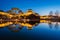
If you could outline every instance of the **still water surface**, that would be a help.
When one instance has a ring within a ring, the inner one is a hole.
[[[38,39],[45,40],[59,40],[60,38],[60,23],[59,22],[56,22],[52,23],[40,23],[36,26],[33,26],[33,28],[29,30],[29,28],[28,30],[26,26],[23,26],[25,27],[18,29],[20,28],[16,28],[16,30],[20,30],[17,32],[13,32],[11,28],[10,30],[9,27],[0,28],[0,38],[6,39],[10,38],[8,39],[19,40],[17,39],[24,40],[40,40]],[[13,28],[13,30],[14,30],[14,29]]]

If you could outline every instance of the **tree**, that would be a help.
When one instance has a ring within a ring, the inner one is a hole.
[[[20,11],[17,13],[22,13],[23,14],[22,10],[18,10]]]
[[[7,12],[7,13],[11,13],[13,11],[10,10],[8,11]]]
[[[28,12],[32,12],[32,9],[28,9]]]
[[[53,11],[50,11],[49,16],[52,16],[53,15]]]
[[[0,12],[5,12],[2,10],[0,10]]]
[[[55,14],[57,17],[59,15],[59,11],[56,11]]]
[[[19,10],[19,8],[13,8],[10,10]]]

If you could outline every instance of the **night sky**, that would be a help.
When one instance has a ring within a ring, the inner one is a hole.
[[[50,10],[51,11],[55,12],[56,10],[60,11],[60,0],[0,0],[0,10],[4,10],[5,11],[9,10],[14,7],[15,9],[15,7],[20,9],[24,12],[25,12],[29,9],[31,9],[35,12],[39,13],[41,15],[45,15],[49,14]]]

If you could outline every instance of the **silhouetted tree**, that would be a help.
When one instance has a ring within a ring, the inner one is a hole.
[[[59,15],[59,11],[56,11],[55,14],[57,17]]]
[[[17,13],[22,13],[23,14],[22,10],[18,10],[20,11]]]
[[[49,16],[52,16],[53,15],[53,11],[50,11]]]
[[[8,11],[7,12],[7,13],[11,13],[13,11],[10,10]]]
[[[5,12],[2,10],[0,10],[0,12]]]

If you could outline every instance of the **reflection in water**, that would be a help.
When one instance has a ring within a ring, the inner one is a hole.
[[[59,25],[58,22],[55,23],[55,26],[52,25],[54,25],[51,21],[50,23],[47,24],[49,24],[49,28],[52,29],[53,27],[57,29],[58,29]]]
[[[22,29],[23,26],[22,26],[18,24],[13,24],[9,26],[8,25],[9,30],[14,31],[12,32],[17,32]]]
[[[50,22],[48,23],[50,28],[52,29],[52,23]]]
[[[59,23],[58,25],[58,21],[57,23],[56,21],[55,28],[58,29]]]
[[[50,29],[54,28],[57,29],[59,28],[59,22],[54,22],[50,20],[41,20],[39,21],[28,21],[25,23],[21,23],[19,22],[15,23],[11,22],[1,23],[0,25],[1,27],[5,27],[8,26],[8,29],[12,31],[13,32],[17,32],[21,30],[24,26],[28,28],[26,29],[32,30],[34,26],[35,27],[39,25],[37,24],[43,23],[47,23],[48,24]],[[52,25],[56,24],[55,25],[55,26]]]

